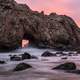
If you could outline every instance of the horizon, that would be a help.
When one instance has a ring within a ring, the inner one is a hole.
[[[60,15],[61,13],[61,15],[65,15],[69,16],[74,19],[74,20],[79,27],[80,27],[80,17],[79,19],[80,11],[79,7],[80,3],[80,0],[75,0],[77,1],[73,0],[61,0],[63,1],[59,0],[46,0],[46,3],[45,0],[33,0],[35,1],[29,0],[14,0],[17,1],[19,3],[28,5],[33,11],[40,11],[38,12],[44,11],[45,14],[48,14],[54,12],[52,13],[56,13]]]

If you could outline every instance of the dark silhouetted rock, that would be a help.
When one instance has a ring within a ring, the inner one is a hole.
[[[57,54],[63,54],[63,52],[62,51],[58,51],[58,52],[55,53]]]
[[[47,57],[51,57],[49,56],[53,57],[51,56],[56,56],[56,54],[54,54],[48,51],[46,51],[40,56]]]
[[[67,63],[62,64],[54,68],[53,69],[66,70],[75,70],[76,68],[76,67],[75,63],[71,62],[67,62]]]
[[[33,55],[32,54],[31,59],[38,59],[38,57]]]
[[[1,61],[0,59],[0,64],[5,64],[6,62],[5,61]]]
[[[63,57],[60,59],[69,59],[67,57]]]
[[[31,55],[29,53],[25,52],[26,53],[22,54],[22,60],[27,59],[31,59]]]
[[[69,70],[65,72],[71,73],[80,74],[80,70]]]
[[[21,57],[20,57],[16,55],[11,55],[10,58],[11,61],[21,61]]]
[[[21,63],[19,64],[15,67],[13,71],[20,71],[31,68],[33,67],[28,64],[24,63]]]
[[[30,42],[34,44],[34,45],[38,47],[51,48],[59,49],[66,50],[64,49],[79,50],[80,48],[80,29],[76,24],[73,19],[65,15],[59,15],[55,13],[52,13],[48,15],[45,15],[44,12],[39,13],[38,11],[32,11],[27,5],[23,4],[19,4],[17,3],[13,0],[0,0],[0,50],[8,50],[8,49],[10,50],[15,49],[21,46],[22,39],[25,39],[23,38],[30,40]]]

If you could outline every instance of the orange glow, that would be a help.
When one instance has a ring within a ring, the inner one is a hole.
[[[29,40],[22,40],[22,48],[24,48],[28,46],[29,42]]]

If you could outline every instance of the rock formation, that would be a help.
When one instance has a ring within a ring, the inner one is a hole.
[[[22,56],[22,60],[29,59],[31,59],[31,55],[29,53],[25,52],[23,52],[25,53],[20,56]]]
[[[32,66],[26,63],[20,63],[12,70],[15,71],[20,71],[25,70],[31,68],[32,68]]]
[[[63,49],[61,50],[67,49],[71,49],[73,50],[80,47],[80,29],[76,24],[73,19],[65,15],[59,15],[55,13],[52,13],[48,15],[45,15],[44,12],[38,13],[40,12],[34,11],[32,11],[27,5],[23,4],[19,4],[17,3],[13,0],[0,0],[0,47],[1,51],[3,49],[9,50],[8,49],[12,50],[11,49],[19,48],[17,47],[21,46],[21,42],[23,38],[28,39],[35,45],[38,47],[50,48]]]
[[[50,57],[57,56],[57,55],[48,51],[46,51],[40,56],[45,57]]]
[[[72,62],[67,62],[65,63],[60,65],[53,68],[54,71],[54,69],[59,70],[76,70],[76,64]]]

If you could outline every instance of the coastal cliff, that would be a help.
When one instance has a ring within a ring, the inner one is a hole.
[[[65,15],[59,15],[55,13],[52,13],[48,15],[44,14],[43,10],[41,13],[40,13],[36,11],[32,11],[26,4],[18,4],[16,1],[12,0],[0,0],[0,49],[6,50],[8,49],[12,50],[10,49],[15,49],[21,46],[21,43],[23,39],[27,39],[31,41],[31,43],[32,43],[38,47],[45,48],[52,48],[66,50],[66,49],[75,50],[79,49],[80,45],[80,29],[76,24],[73,19]]]

